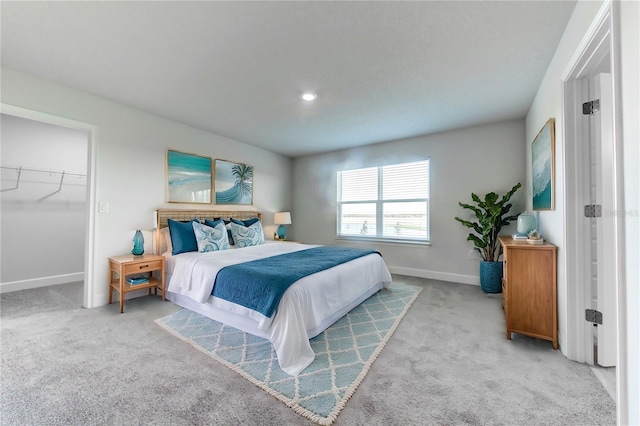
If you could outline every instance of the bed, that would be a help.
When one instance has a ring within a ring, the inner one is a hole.
[[[356,258],[298,279],[285,290],[272,314],[215,296],[213,283],[222,269],[227,267],[223,272],[248,264],[259,265],[255,261],[271,257],[288,261],[290,257],[296,257],[300,263],[314,263],[301,261],[301,257],[316,251],[329,250],[321,246],[265,240],[263,244],[202,253],[191,251],[174,255],[166,248],[166,240],[172,240],[167,229],[169,219],[185,223],[195,218],[202,222],[221,218],[228,221],[232,218],[242,221],[258,217],[261,222],[262,214],[254,211],[176,210],[162,209],[156,211],[159,232],[156,238],[156,250],[165,257],[166,268],[167,298],[182,307],[246,332],[270,340],[276,352],[280,368],[289,375],[297,375],[309,365],[315,357],[309,341],[366,299],[380,290],[391,281],[391,276],[384,261],[379,253],[359,254]],[[215,286],[223,287],[219,280]]]

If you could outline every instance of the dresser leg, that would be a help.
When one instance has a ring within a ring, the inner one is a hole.
[[[507,340],[511,340],[512,336],[512,334],[508,329],[506,333]]]

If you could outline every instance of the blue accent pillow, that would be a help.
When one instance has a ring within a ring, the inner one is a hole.
[[[227,236],[227,231],[223,221],[216,221],[217,225],[213,227],[194,222],[192,224],[198,247],[198,252],[208,252],[229,249],[229,244]]]
[[[204,223],[208,226],[214,228],[220,224],[226,225],[225,224],[225,222],[221,219],[216,219],[212,220],[208,219],[205,219]]]
[[[230,221],[239,225],[241,225],[247,227],[251,226],[252,225],[256,222],[259,221],[259,218],[255,217],[257,218],[251,218],[243,221],[243,220],[236,219],[234,218],[230,218]]]
[[[234,242],[232,234],[229,226],[230,222],[221,218],[214,218],[214,221],[208,220],[210,219],[205,219],[205,224],[211,226],[210,222],[211,223],[215,223],[218,221],[223,221],[227,228],[227,232],[228,240],[230,245],[234,245]]]
[[[252,225],[248,226],[241,225],[231,221],[231,230],[236,246],[240,248],[251,246],[260,245],[264,243],[264,235],[261,223],[258,219]]]
[[[168,219],[168,225],[171,238],[172,248],[172,255],[188,252],[198,251],[198,246],[192,224],[192,222],[199,222],[197,218],[190,221],[184,222]]]

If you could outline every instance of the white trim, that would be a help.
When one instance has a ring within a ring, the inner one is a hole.
[[[52,285],[56,285],[74,282],[83,281],[84,277],[84,272],[76,272],[78,273],[65,274],[61,275],[37,278],[17,281],[0,283],[0,293],[6,293],[16,291],[36,288],[48,286]]]
[[[583,287],[585,281],[581,279],[580,264],[582,260],[575,252],[581,249],[579,242],[581,229],[575,226],[575,214],[582,214],[580,203],[583,194],[575,194],[577,199],[571,199],[572,195],[568,188],[582,188],[577,180],[579,164],[575,154],[580,154],[580,130],[576,123],[573,109],[578,106],[575,94],[578,89],[577,85],[573,80],[584,77],[588,74],[590,61],[597,59],[597,53],[603,46],[611,54],[610,67],[614,90],[613,106],[614,110],[614,160],[615,210],[619,212],[624,211],[623,175],[622,166],[622,138],[623,130],[621,112],[622,93],[620,85],[621,72],[620,67],[620,18],[619,2],[603,1],[603,3],[561,77],[562,85],[562,112],[567,124],[565,128],[565,175],[566,181],[564,222],[566,253],[575,253],[566,258],[567,333],[575,339],[566,342],[564,353],[571,359],[584,361],[591,357],[588,353],[591,349],[584,344],[590,341],[588,326],[579,320],[584,316],[585,299],[589,297],[590,290]],[[614,245],[616,249],[612,254],[618,267],[615,278],[618,296],[618,355],[616,372],[617,402],[617,424],[627,424],[630,407],[627,392],[628,361],[626,357],[627,341],[624,331],[627,327],[625,311],[620,303],[624,298],[625,283],[623,266],[625,257],[625,238],[624,221],[617,221]],[[601,44],[606,40],[608,45]]]
[[[88,132],[88,153],[87,182],[87,209],[86,213],[87,217],[86,223],[84,275],[83,307],[88,308],[99,306],[99,299],[96,298],[93,276],[94,268],[94,248],[95,218],[96,158],[98,134],[98,127],[94,125],[74,120],[16,106],[4,103],[0,103],[0,112],[2,113],[46,123]]]
[[[426,270],[411,268],[388,266],[389,271],[393,274],[439,280],[443,281],[467,284],[479,286],[480,282],[479,276],[475,276],[442,272],[436,271]]]
[[[564,123],[564,146],[565,192],[564,231],[566,264],[565,273],[567,309],[567,334],[566,341],[561,342],[562,352],[571,360],[593,364],[592,346],[590,334],[592,330],[584,320],[584,309],[590,306],[591,293],[584,286],[585,279],[581,253],[585,244],[583,230],[580,224],[575,218],[583,215],[584,195],[582,190],[583,172],[581,141],[582,132],[578,108],[582,102],[579,98],[582,88],[577,80],[587,76],[589,63],[601,48],[603,40],[610,38],[610,2],[604,2],[584,37],[562,76],[562,86],[561,99]]]
[[[622,106],[623,99],[622,86],[623,75],[621,57],[622,52],[621,33],[621,6],[619,1],[614,1],[610,8],[611,36],[611,77],[613,81],[613,124],[615,180],[616,193],[614,194],[616,214],[616,262],[617,268],[616,273],[618,324],[617,330],[618,356],[616,364],[616,394],[617,398],[616,411],[618,424],[631,424],[640,419],[637,401],[638,387],[633,385],[638,383],[633,364],[637,365],[637,357],[634,357],[630,345],[637,345],[637,332],[628,333],[628,329],[633,322],[628,322],[627,309],[631,306],[633,311],[637,311],[637,305],[629,304],[628,291],[633,281],[628,277],[625,263],[631,263],[637,259],[628,249],[627,240],[634,233],[628,233],[628,226],[632,223],[619,215],[625,211],[625,177],[624,164],[635,166],[634,162],[625,162],[623,151],[625,133],[623,125],[623,115],[628,119],[634,116],[630,113],[624,114]],[[637,144],[637,138],[632,138],[633,143]],[[631,88],[627,87],[628,93],[633,93]],[[630,121],[627,128],[631,128],[632,124]],[[635,87],[638,88],[636,77]],[[627,180],[626,184],[632,183]]]
[[[610,12],[611,4],[610,0],[605,0],[602,5],[577,48],[573,56],[568,62],[568,64],[561,76],[561,80],[563,83],[566,81],[583,75],[585,66],[588,61],[585,56],[588,48],[593,48],[592,43],[603,25],[610,16]],[[581,68],[578,70],[579,65]]]
[[[601,383],[607,392],[614,402],[617,400],[616,395],[616,388],[615,383],[611,383],[609,375],[612,374],[615,378],[615,374],[609,373],[607,368],[597,367],[591,367],[591,370]],[[610,367],[614,369],[616,367]]]

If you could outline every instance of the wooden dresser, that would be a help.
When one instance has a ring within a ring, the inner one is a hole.
[[[503,304],[506,320],[506,333],[507,339],[511,340],[511,333],[514,332],[551,341],[554,349],[558,349],[557,326],[556,252],[558,248],[550,243],[536,244],[530,244],[525,240],[513,240],[511,236],[499,236],[504,253],[503,257],[504,265],[502,284]]]

